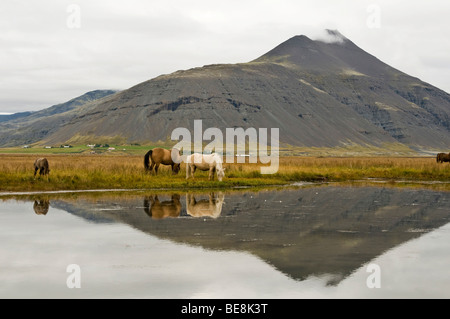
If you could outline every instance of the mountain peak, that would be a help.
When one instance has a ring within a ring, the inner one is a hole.
[[[255,60],[255,62],[283,62],[286,58],[290,60],[292,56],[293,57],[297,56],[300,52],[309,50],[313,49],[315,45],[315,41],[311,40],[311,39],[304,35],[298,35],[291,38],[280,44],[262,56]]]
[[[316,36],[311,39],[305,35],[297,35],[291,38],[284,42],[285,46],[288,44],[291,46],[306,47],[311,46],[313,43],[318,42],[330,44],[346,44],[352,42],[341,33],[337,30],[325,29],[321,34]]]
[[[325,49],[320,44],[341,44],[345,45],[353,43],[337,30],[326,29],[321,35],[317,36],[314,40],[304,35],[297,35],[287,40],[254,61],[260,62],[267,61],[279,62],[281,58],[294,57],[300,55],[305,55],[307,51],[314,52],[321,52]]]
[[[357,46],[337,30],[326,29],[322,34],[314,38],[313,40],[304,35],[295,36],[282,43],[253,62],[277,63],[285,65],[286,67],[307,70],[315,72],[335,72],[340,73],[352,70],[362,74],[363,75],[384,76],[385,65],[380,61]]]

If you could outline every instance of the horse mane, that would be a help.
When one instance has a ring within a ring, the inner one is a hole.
[[[222,169],[222,161],[223,161],[219,154],[215,153],[212,153],[213,156],[215,160],[216,164],[216,169]]]

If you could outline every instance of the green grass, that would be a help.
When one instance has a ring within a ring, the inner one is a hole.
[[[69,190],[113,189],[189,189],[216,188],[221,189],[244,186],[281,185],[286,183],[284,179],[244,178],[228,178],[221,182],[216,180],[209,181],[207,175],[203,173],[198,174],[194,180],[186,180],[182,174],[175,176],[169,174],[161,173],[157,176],[146,173],[137,173],[125,175],[118,173],[114,173],[98,171],[91,171],[89,172],[61,172],[51,173],[49,179],[42,177],[35,178],[29,173],[20,173],[0,174],[0,191],[46,191]]]

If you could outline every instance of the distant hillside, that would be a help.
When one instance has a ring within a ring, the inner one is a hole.
[[[8,114],[0,114],[0,123],[3,122],[4,122],[17,119],[28,116],[33,112],[18,112],[20,113]]]
[[[183,127],[193,130],[194,119],[203,119],[203,128],[216,127],[224,130],[228,127],[280,128],[280,142],[295,146],[316,147],[334,147],[348,145],[384,147],[388,145],[402,145],[415,149],[450,149],[450,95],[442,90],[389,66],[360,48],[337,31],[327,31],[335,40],[330,43],[312,40],[305,36],[295,36],[258,58],[247,63],[204,66],[160,76],[100,100],[93,101],[63,121],[57,121],[57,127],[39,136],[45,143],[54,144],[77,140],[81,141],[99,137],[118,137],[128,142],[148,143],[168,140],[173,129]],[[0,137],[0,145],[6,145],[3,141]]]
[[[117,92],[112,90],[96,90],[84,94],[67,102],[52,106],[42,110],[34,112],[25,112],[8,115],[0,119],[0,146],[17,146],[39,142],[50,134],[58,130],[60,125],[74,117],[83,106],[90,102],[96,101],[113,94]]]

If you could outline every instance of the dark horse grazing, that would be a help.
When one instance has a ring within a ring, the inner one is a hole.
[[[180,170],[181,156],[180,150],[176,149],[169,150],[161,148],[154,148],[146,153],[144,159],[144,163],[145,169],[151,171],[155,168],[155,174],[157,174],[158,170],[160,164],[167,165],[171,165],[173,174],[177,174]],[[149,163],[151,159],[151,164]]]
[[[436,157],[436,161],[439,163],[448,162],[450,162],[450,153],[446,154],[448,153],[438,153]]]
[[[50,171],[49,166],[48,160],[45,158],[38,158],[34,163],[34,178],[36,178],[36,174],[39,169],[39,175],[47,175],[47,179],[48,181],[48,176]]]

